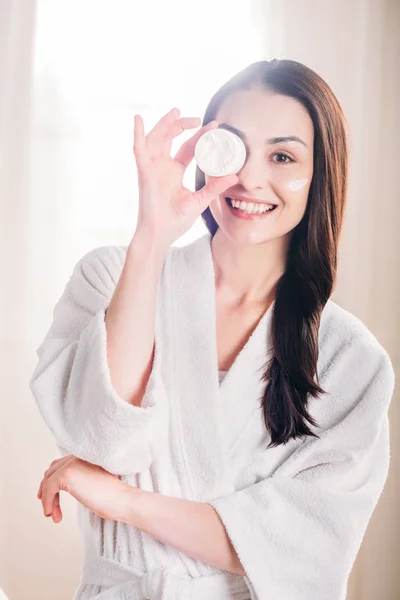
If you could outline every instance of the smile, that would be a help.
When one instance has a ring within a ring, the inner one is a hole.
[[[229,197],[225,197],[225,200],[232,214],[234,214],[236,217],[248,219],[261,218],[265,218],[277,208],[277,205],[271,204],[265,204],[253,202],[246,202],[233,199]]]

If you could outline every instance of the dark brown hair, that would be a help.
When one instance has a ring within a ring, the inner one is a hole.
[[[338,240],[343,220],[347,190],[348,155],[345,118],[339,102],[326,82],[311,69],[296,61],[285,59],[255,62],[242,70],[222,86],[211,99],[204,116],[203,125],[215,119],[222,103],[231,93],[256,87],[294,98],[303,105],[312,119],[314,130],[314,169],[305,212],[301,222],[292,230],[285,271],[277,285],[271,325],[273,353],[265,368],[262,378],[266,383],[262,404],[265,424],[271,438],[270,447],[285,444],[291,439],[308,435],[318,437],[306,423],[318,426],[307,410],[308,395],[315,397],[326,392],[319,385],[317,366],[319,348],[318,337],[321,313],[333,291],[336,277]],[[208,207],[201,215],[212,237],[219,228]],[[195,189],[199,190],[206,184],[203,172],[197,167]]]

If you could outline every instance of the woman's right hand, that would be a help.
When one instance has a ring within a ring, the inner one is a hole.
[[[236,183],[238,179],[236,175],[229,175],[222,177],[210,177],[208,182],[200,191],[192,192],[183,186],[182,181],[186,169],[194,157],[194,152],[197,141],[203,133],[218,126],[217,122],[213,121],[201,128],[189,139],[184,142],[173,159],[170,154],[173,139],[186,130],[197,127],[202,123],[200,118],[179,118],[180,110],[175,108],[162,118],[145,137],[144,132],[144,124],[141,115],[135,115],[134,126],[134,154],[137,166],[139,190],[139,211],[136,231],[144,230],[166,248],[187,231],[215,197]]]

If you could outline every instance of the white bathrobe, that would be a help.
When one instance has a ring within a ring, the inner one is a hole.
[[[70,453],[120,476],[129,484],[171,496],[209,503],[218,512],[247,575],[243,577],[215,568],[180,552],[133,527],[102,518],[79,505],[79,520],[86,552],[81,581],[74,600],[141,600],[148,597],[152,600],[345,600],[347,581],[370,518],[384,486],[389,468],[389,434],[388,411],[394,387],[394,373],[388,354],[360,320],[329,299],[323,311],[319,333],[318,375],[327,394],[309,401],[310,412],[320,427],[312,428],[321,438],[296,439],[275,448],[265,449],[270,440],[265,428],[259,399],[265,384],[260,379],[271,349],[270,326],[274,303],[265,313],[220,385],[218,375],[214,274],[209,233],[184,247],[169,247],[158,289],[154,363],[141,408],[124,402],[112,387],[106,353],[105,312],[118,280],[126,254],[126,246],[103,246],[90,251],[77,263],[64,292],[55,306],[52,325],[37,352],[39,361],[29,383],[43,418],[64,455]]]

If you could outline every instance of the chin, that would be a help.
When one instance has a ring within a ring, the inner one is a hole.
[[[222,235],[233,243],[245,246],[252,246],[261,244],[265,244],[281,236],[281,235],[272,231],[268,232],[260,228],[253,228],[237,227],[233,228],[219,220],[213,218],[217,221],[219,235]]]

